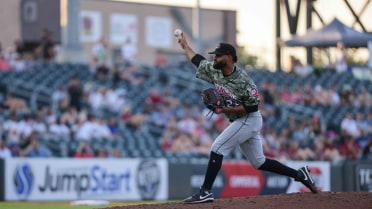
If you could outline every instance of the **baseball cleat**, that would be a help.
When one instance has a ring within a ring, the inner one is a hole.
[[[213,192],[212,194],[210,190],[205,190],[201,188],[200,191],[187,198],[182,201],[185,203],[199,203],[212,202],[214,199]]]
[[[318,188],[317,188],[313,179],[310,174],[309,170],[307,166],[304,166],[298,170],[299,176],[296,180],[301,182],[313,193],[318,193]]]

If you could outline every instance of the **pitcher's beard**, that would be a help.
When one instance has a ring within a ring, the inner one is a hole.
[[[213,67],[213,68],[222,70],[225,66],[226,68],[227,63],[226,65],[226,62],[219,61],[221,62],[214,62]]]

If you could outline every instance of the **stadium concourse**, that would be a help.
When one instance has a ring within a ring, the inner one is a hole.
[[[11,157],[24,157],[129,158],[165,158],[175,161],[186,161],[197,158],[207,158],[209,147],[215,137],[229,123],[222,115],[214,115],[210,118],[205,117],[207,113],[200,99],[200,91],[211,86],[194,78],[194,67],[183,63],[179,65],[153,66],[126,66],[107,71],[92,70],[91,66],[83,64],[36,62],[30,67],[21,71],[5,70],[0,72],[1,91],[3,95],[1,99],[0,128],[2,139],[2,150],[8,149]],[[336,73],[331,70],[305,76],[299,76],[279,71],[275,72],[257,69],[247,71],[258,84],[262,102],[260,109],[264,117],[263,138],[266,155],[282,160],[323,160],[337,163],[347,160],[372,159],[372,108],[372,84],[370,80],[358,80],[349,73]],[[238,152],[232,152],[228,158],[242,160],[243,156]]]

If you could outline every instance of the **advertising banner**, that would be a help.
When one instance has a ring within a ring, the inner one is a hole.
[[[356,191],[361,192],[372,192],[372,165],[370,164],[358,164],[357,163],[355,173],[356,171]]]
[[[118,200],[122,201],[129,200],[163,200],[168,199],[168,162],[164,159],[151,160],[131,159],[45,159],[40,159],[21,158],[5,160],[5,201],[17,201],[21,200],[30,201],[67,200],[90,199]]]

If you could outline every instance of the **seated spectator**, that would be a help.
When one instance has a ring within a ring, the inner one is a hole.
[[[121,54],[124,62],[124,66],[127,67],[131,67],[135,65],[136,63],[136,57],[138,53],[138,50],[137,45],[135,41],[128,37],[125,42],[122,46],[121,50]]]
[[[12,157],[20,157],[20,147],[18,143],[14,142],[10,142],[9,144],[8,142],[8,147],[11,153]]]
[[[89,142],[85,141],[81,141],[79,144],[79,145],[74,155],[74,158],[93,158],[94,156],[94,154]]]
[[[6,141],[2,139],[0,139],[0,158],[7,159],[12,158],[12,154],[10,150],[6,145]]]
[[[98,158],[108,158],[108,151],[104,148],[103,147],[99,148],[96,152],[96,155],[94,155]]]
[[[329,161],[333,163],[336,163],[341,161],[344,159],[341,154],[337,147],[329,138],[329,137],[324,134],[321,135],[316,138],[315,143],[315,152],[317,155],[317,159],[320,160]]]
[[[347,112],[342,120],[340,125],[341,129],[341,131],[345,131],[348,135],[350,135],[354,137],[358,137],[360,135],[360,131],[355,120],[353,118],[352,114],[348,112]]]
[[[193,150],[194,152],[194,144],[190,135],[185,133],[181,133],[177,136],[176,136],[172,144],[171,151],[176,153],[187,154],[192,152]]]
[[[358,94],[357,98],[358,102],[358,106],[367,107],[371,107],[372,105],[372,96],[371,94],[367,89],[363,88],[361,92]]]
[[[10,65],[13,71],[18,72],[22,72],[26,70],[27,70],[25,62],[22,57],[18,54],[16,52],[14,59],[12,63],[10,63]]]
[[[316,159],[316,155],[314,151],[307,147],[302,148],[300,147],[300,143],[301,142],[292,140],[289,142],[290,148],[289,146],[288,152],[290,159],[295,160],[301,160],[305,161],[312,160]]]
[[[51,150],[39,141],[39,137],[37,133],[35,132],[34,132],[29,136],[28,141],[29,143],[27,147],[21,151],[21,156],[26,157],[52,157],[52,153]]]
[[[12,112],[19,112],[17,113],[29,112],[29,108],[27,107],[26,102],[22,99],[18,98],[11,93],[8,93],[7,96],[6,100],[4,101],[4,105],[5,105],[10,108],[8,109]]]
[[[299,76],[304,77],[310,74],[313,70],[311,66],[307,66],[303,65],[299,59],[292,55],[290,57],[290,73],[293,73]]]
[[[364,148],[362,151],[361,155],[361,159],[364,160],[372,160],[372,140],[371,137],[368,143]]]
[[[68,140],[70,137],[71,132],[68,126],[65,124],[61,122],[61,118],[57,118],[57,119],[56,123],[53,123],[49,125],[49,133],[53,136],[58,137],[65,140]]]
[[[129,106],[125,106],[122,111],[121,113],[121,117],[122,119],[128,127],[130,127],[136,130],[140,130],[143,123],[147,120],[149,116],[147,114],[139,113],[133,113],[133,111],[131,107]]]
[[[123,158],[124,156],[123,157],[123,153],[119,148],[115,148],[113,149],[112,150],[110,156],[112,158]]]
[[[329,102],[327,103],[330,105],[339,105],[341,101],[339,93],[336,91],[336,87],[334,86],[333,86],[328,90],[327,94],[329,95],[325,97],[328,98]]]
[[[352,136],[346,136],[345,141],[342,145],[340,149],[341,154],[348,160],[355,160],[359,159],[361,153],[361,149],[358,143],[356,142]]]
[[[6,71],[11,70],[11,67],[9,62],[1,52],[0,53],[0,72],[2,71]]]
[[[168,65],[168,59],[165,54],[164,50],[160,49],[156,50],[155,66],[158,67],[164,67]]]
[[[365,129],[361,129],[360,132],[360,136],[355,138],[356,143],[358,143],[358,146],[363,150],[367,145],[371,139],[371,135],[368,135]]]
[[[96,121],[96,125],[95,134],[93,136],[94,138],[99,139],[105,139],[110,140],[114,139],[114,135],[111,132],[108,126],[107,127],[107,122],[104,118],[100,117],[98,117]]]
[[[288,85],[283,85],[282,90],[280,92],[280,101],[282,104],[291,103],[292,101],[292,97],[291,93],[288,88]]]

